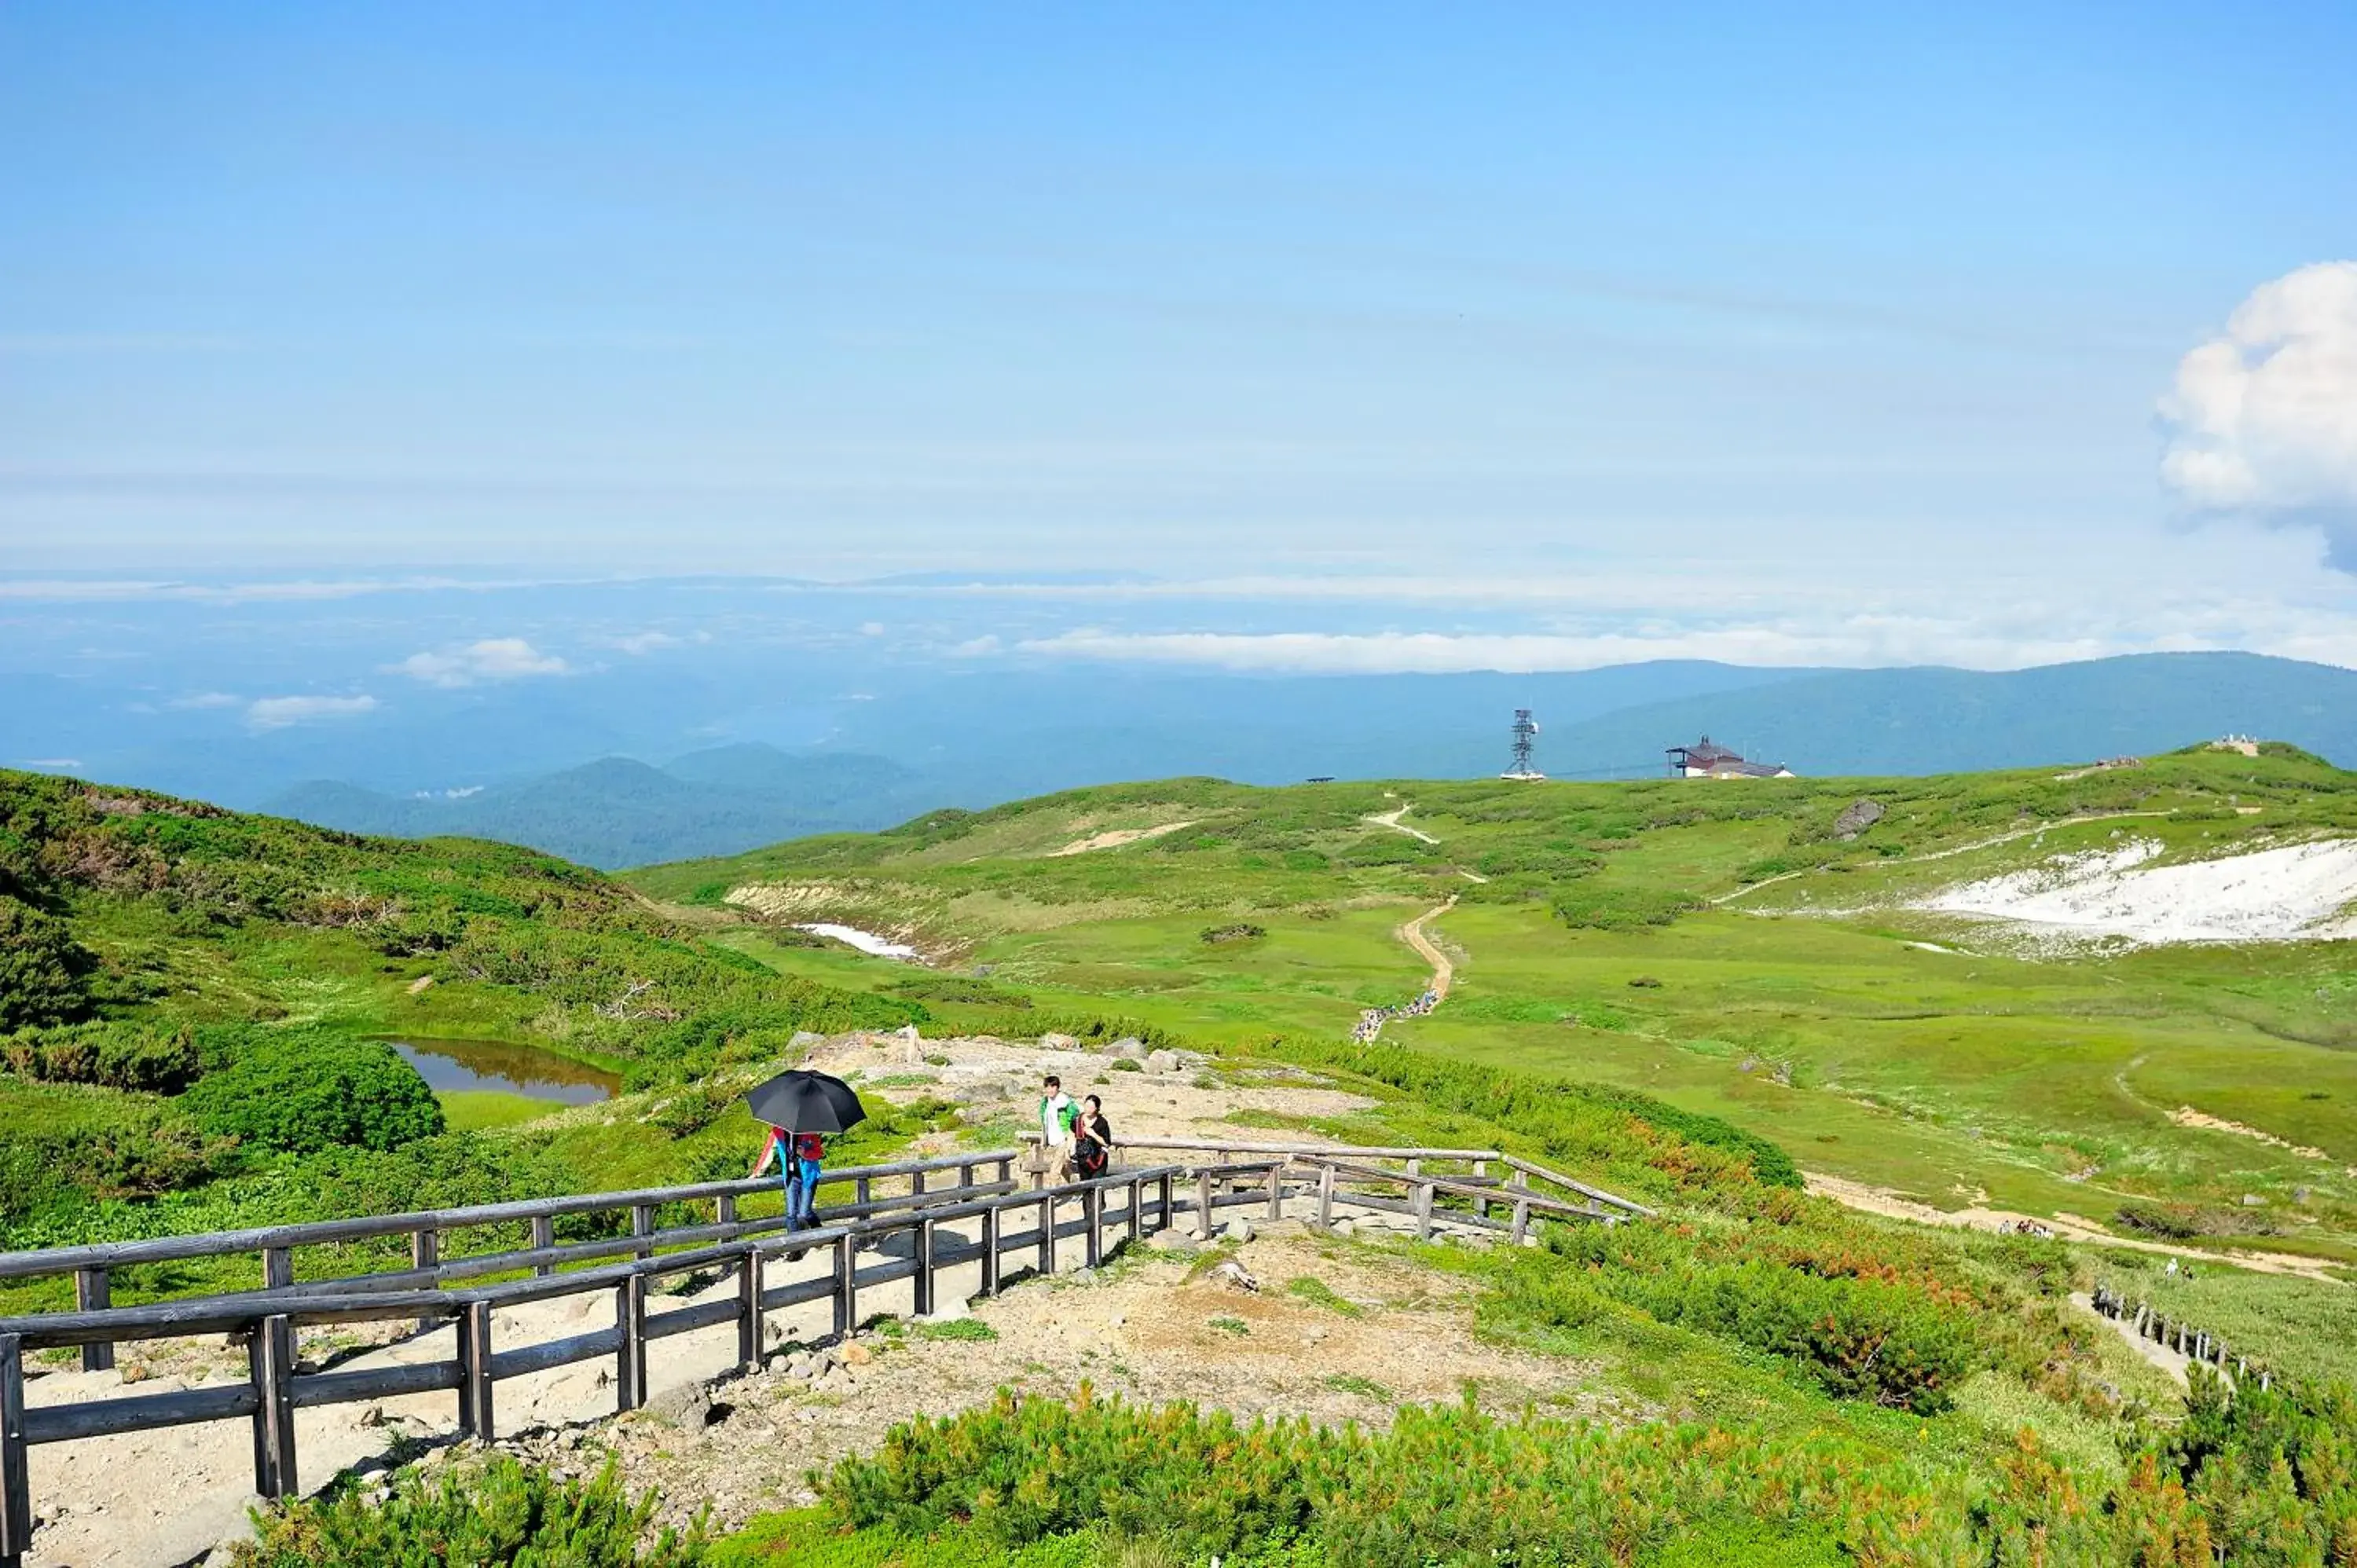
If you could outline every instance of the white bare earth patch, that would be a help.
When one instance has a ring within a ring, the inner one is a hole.
[[[1049,853],[1049,858],[1070,856],[1158,838],[1194,825],[1193,819],[1143,828],[1107,830],[1075,841]]]
[[[843,942],[864,953],[896,960],[909,960],[918,957],[918,950],[912,946],[861,929],[831,922],[801,923],[796,929]]]
[[[2294,844],[2195,862],[2151,865],[2165,850],[2158,841],[2138,838],[2110,849],[2050,858],[2036,866],[1946,888],[1916,905],[1925,910],[2009,922],[2037,935],[2067,941],[2111,940],[2147,944],[2337,940],[2357,935],[2357,924],[2344,911],[2357,897],[2357,841],[2333,840]]]

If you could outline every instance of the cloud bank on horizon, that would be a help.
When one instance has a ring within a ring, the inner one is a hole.
[[[2331,545],[2333,563],[2357,573],[2357,260],[2306,265],[2255,289],[2231,316],[2224,330],[2185,355],[2161,411],[2171,430],[2161,469],[2166,482],[2199,511],[2244,514],[2321,527]]]

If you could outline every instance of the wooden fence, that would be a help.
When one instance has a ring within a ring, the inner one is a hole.
[[[914,1314],[932,1313],[939,1270],[978,1262],[983,1294],[1000,1289],[1010,1252],[1043,1274],[1056,1272],[1060,1242],[1076,1235],[1092,1267],[1103,1261],[1109,1231],[1131,1240],[1176,1222],[1182,1180],[1207,1237],[1221,1208],[1251,1205],[1277,1219],[1288,1199],[1315,1196],[1318,1223],[1332,1224],[1338,1204],[1413,1216],[1420,1237],[1445,1222],[1524,1238],[1534,1218],[1609,1222],[1651,1211],[1533,1167],[1515,1165],[1511,1178],[1426,1173],[1423,1160],[1499,1161],[1495,1151],[1413,1151],[1226,1145],[1234,1155],[1215,1164],[1151,1165],[1052,1187],[1016,1182],[1011,1150],[827,1172],[823,1184],[853,1187],[853,1201],[823,1210],[819,1228],[789,1233],[784,1216],[737,1219],[736,1200],[777,1182],[735,1182],[585,1196],[0,1256],[0,1279],[74,1275],[76,1309],[0,1320],[0,1568],[21,1568],[33,1521],[27,1455],[31,1446],[227,1419],[251,1422],[255,1492],[272,1499],[300,1494],[293,1415],[297,1410],[440,1391],[455,1392],[460,1434],[490,1440],[500,1381],[612,1356],[618,1412],[635,1409],[647,1399],[647,1347],[653,1340],[734,1323],[738,1369],[759,1366],[767,1313],[828,1300],[836,1335],[856,1328],[864,1293],[907,1279]],[[236,1384],[27,1409],[24,1357],[44,1349],[80,1348],[86,1367],[107,1367],[117,1344],[221,1334],[244,1340],[249,1376]],[[362,1369],[304,1371],[296,1364],[296,1329],[315,1325],[388,1322],[457,1328],[452,1359]],[[242,1255],[259,1258],[260,1288],[123,1307],[109,1305],[113,1272],[145,1263]],[[591,1293],[612,1294],[614,1326],[505,1349],[493,1343],[494,1310]],[[297,1250],[407,1235],[412,1266],[403,1270],[298,1281]],[[650,1311],[650,1288],[664,1279],[708,1272],[738,1281],[734,1297]],[[532,1246],[445,1258],[440,1242],[454,1230],[528,1223]],[[553,1235],[558,1216],[628,1213],[630,1234],[558,1244]],[[765,1275],[774,1256],[821,1250],[832,1254],[820,1276],[772,1284]],[[664,1206],[712,1203],[713,1222],[656,1227]],[[863,1263],[861,1255],[902,1234],[912,1239],[907,1254]],[[1531,1188],[1532,1175],[1582,1195],[1578,1203]],[[877,1184],[905,1177],[907,1192],[878,1196]],[[943,1228],[969,1220],[978,1232],[973,1240]],[[1366,1163],[1395,1155],[1409,1162],[1401,1171]],[[954,1171],[956,1183],[928,1185],[929,1176]]]
[[[2255,1376],[2262,1390],[2271,1389],[2272,1370],[2231,1349],[2224,1339],[2181,1320],[2172,1318],[2147,1302],[2130,1299],[2104,1284],[2097,1284],[2091,1297],[2094,1310],[2126,1326],[2132,1334],[2185,1355],[2190,1361],[2209,1366],[2236,1384]]]

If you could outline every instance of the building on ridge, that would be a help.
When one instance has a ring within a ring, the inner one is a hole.
[[[1667,748],[1668,770],[1671,777],[1724,779],[1794,777],[1792,771],[1783,765],[1749,761],[1733,750],[1715,743],[1706,735],[1695,745]]]

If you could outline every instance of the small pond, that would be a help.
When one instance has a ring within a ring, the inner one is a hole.
[[[436,1093],[461,1090],[493,1090],[555,1103],[589,1104],[610,1099],[621,1090],[618,1075],[533,1047],[501,1043],[443,1040],[394,1040],[390,1042]]]

